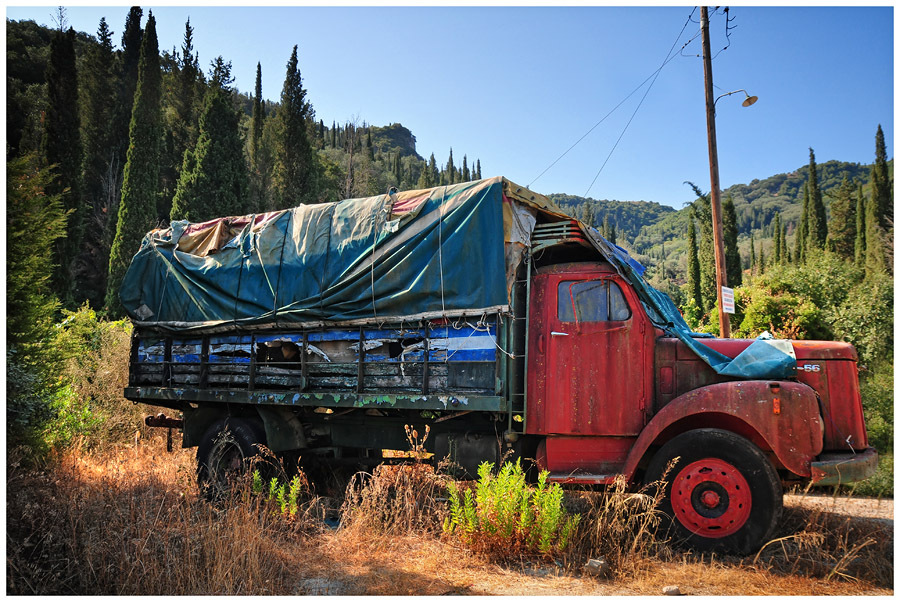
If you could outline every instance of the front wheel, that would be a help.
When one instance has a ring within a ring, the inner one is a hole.
[[[669,519],[677,537],[698,551],[714,551],[747,554],[757,549],[769,539],[781,516],[783,492],[777,473],[768,458],[748,440],[731,432],[715,429],[701,429],[684,433],[667,442],[654,456],[647,470],[646,482],[664,482],[665,489],[660,508]],[[677,458],[669,472],[663,476],[669,463]]]

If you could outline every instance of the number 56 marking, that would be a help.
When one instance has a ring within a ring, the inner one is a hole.
[[[818,372],[821,370],[820,365],[812,364],[807,364],[802,366],[798,366],[798,371],[811,372]]]

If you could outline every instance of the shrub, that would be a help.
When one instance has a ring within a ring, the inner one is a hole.
[[[475,490],[468,488],[462,494],[458,483],[452,482],[448,485],[450,512],[443,525],[444,532],[457,537],[474,550],[492,556],[514,557],[524,554],[550,555],[564,551],[568,546],[581,518],[580,514],[571,516],[563,509],[563,493],[559,484],[547,484],[548,471],[541,472],[535,487],[528,486],[519,460],[514,464],[507,461],[496,475],[492,474],[493,464],[485,462],[480,465]]]
[[[432,465],[417,462],[412,464],[378,465],[371,474],[361,472],[354,475],[346,489],[342,512],[342,527],[348,530],[371,531],[381,534],[429,533],[439,531],[442,507],[437,501],[438,493],[445,489],[448,477],[436,470]]]
[[[893,279],[885,274],[869,277],[857,285],[850,291],[845,302],[830,314],[829,320],[837,337],[853,343],[859,353],[861,363],[868,364],[880,359],[891,361],[893,357]]]

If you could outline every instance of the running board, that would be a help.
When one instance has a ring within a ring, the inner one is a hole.
[[[619,473],[607,474],[568,473],[550,473],[548,476],[548,481],[563,484],[574,484],[597,485],[609,484],[615,481]]]

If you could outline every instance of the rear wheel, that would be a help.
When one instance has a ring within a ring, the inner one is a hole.
[[[783,491],[777,473],[768,458],[747,439],[728,431],[713,429],[701,429],[687,432],[672,439],[659,450],[648,467],[646,482],[660,481],[670,461],[677,458],[664,480],[666,490],[660,508],[669,518],[677,539],[698,550],[747,554],[757,549],[769,539],[781,516]]]
[[[248,470],[252,459],[259,457],[259,445],[264,444],[265,438],[263,428],[251,420],[228,417],[220,420],[211,425],[204,435],[197,451],[198,470],[197,477],[201,492],[208,500],[219,500],[225,497],[237,480]]]

